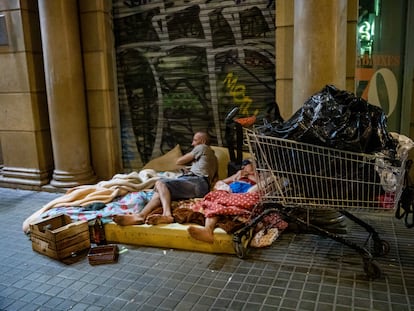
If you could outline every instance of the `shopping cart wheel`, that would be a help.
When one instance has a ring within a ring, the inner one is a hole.
[[[245,258],[248,252],[248,249],[244,247],[242,243],[233,242],[233,246],[237,256],[238,257],[242,259]]]
[[[238,257],[242,259],[246,257],[248,253],[250,244],[252,237],[252,228],[249,228],[251,229],[247,231],[243,231],[235,233],[234,232],[233,239],[233,247],[236,253],[237,257]]]
[[[382,273],[380,265],[379,266],[378,262],[371,258],[364,258],[364,270],[366,274],[369,279],[376,279],[381,277],[382,275]]]
[[[387,241],[383,240],[374,240],[374,253],[373,251],[374,256],[384,256],[388,254],[390,250],[390,245]]]

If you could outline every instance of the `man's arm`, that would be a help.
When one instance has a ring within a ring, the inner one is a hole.
[[[192,152],[190,152],[180,157],[176,160],[176,164],[179,165],[185,165],[190,163],[194,160],[194,156]]]

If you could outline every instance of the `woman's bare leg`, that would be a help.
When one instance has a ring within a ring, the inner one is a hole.
[[[200,227],[190,226],[187,230],[192,238],[209,243],[213,243],[214,241],[214,230],[218,220],[218,217],[208,217],[210,218],[206,218],[205,225],[204,227]]]

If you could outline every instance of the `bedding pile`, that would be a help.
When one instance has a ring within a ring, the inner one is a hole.
[[[133,172],[129,174],[117,174],[111,180],[99,182],[95,185],[78,186],[68,190],[65,194],[48,203],[25,220],[23,224],[23,230],[27,235],[29,231],[29,224],[45,218],[63,214],[70,216],[73,221],[93,221],[99,216],[104,224],[112,222],[112,215],[138,213],[143,209],[154,193],[152,187],[159,178],[178,176],[178,173],[170,172],[160,173],[147,169],[138,172]],[[259,194],[254,192],[242,194],[232,193],[221,190],[213,190],[204,197],[187,200],[173,201],[172,208],[172,214],[176,223],[183,224],[197,224],[203,226],[205,222],[205,217],[221,216],[217,226],[230,234],[243,227],[252,215],[252,211],[259,201]],[[267,229],[273,228],[280,233],[287,227],[287,223],[279,219],[266,225]],[[162,214],[162,207],[155,210],[150,214]],[[259,247],[269,246],[269,243],[258,243]],[[262,231],[258,236],[264,236]]]

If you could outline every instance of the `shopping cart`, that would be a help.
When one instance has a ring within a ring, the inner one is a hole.
[[[395,153],[388,155],[384,153],[368,154],[345,151],[260,134],[260,130],[245,130],[244,132],[250,152],[254,159],[257,171],[257,183],[260,194],[260,202],[263,212],[257,217],[253,219],[243,228],[234,234],[233,240],[236,253],[238,257],[242,258],[246,256],[254,227],[268,214],[277,213],[289,222],[304,226],[312,233],[327,237],[344,244],[354,249],[362,256],[364,269],[369,278],[379,278],[382,273],[380,267],[374,257],[386,255],[390,249],[389,243],[381,239],[376,231],[372,226],[350,213],[348,209],[394,209],[397,204],[402,193],[406,158],[400,159],[396,158]],[[361,246],[347,239],[343,235],[339,235],[313,224],[309,222],[309,217],[298,217],[298,208],[307,211],[314,209],[320,209],[335,210],[364,228],[369,233],[366,242]]]

